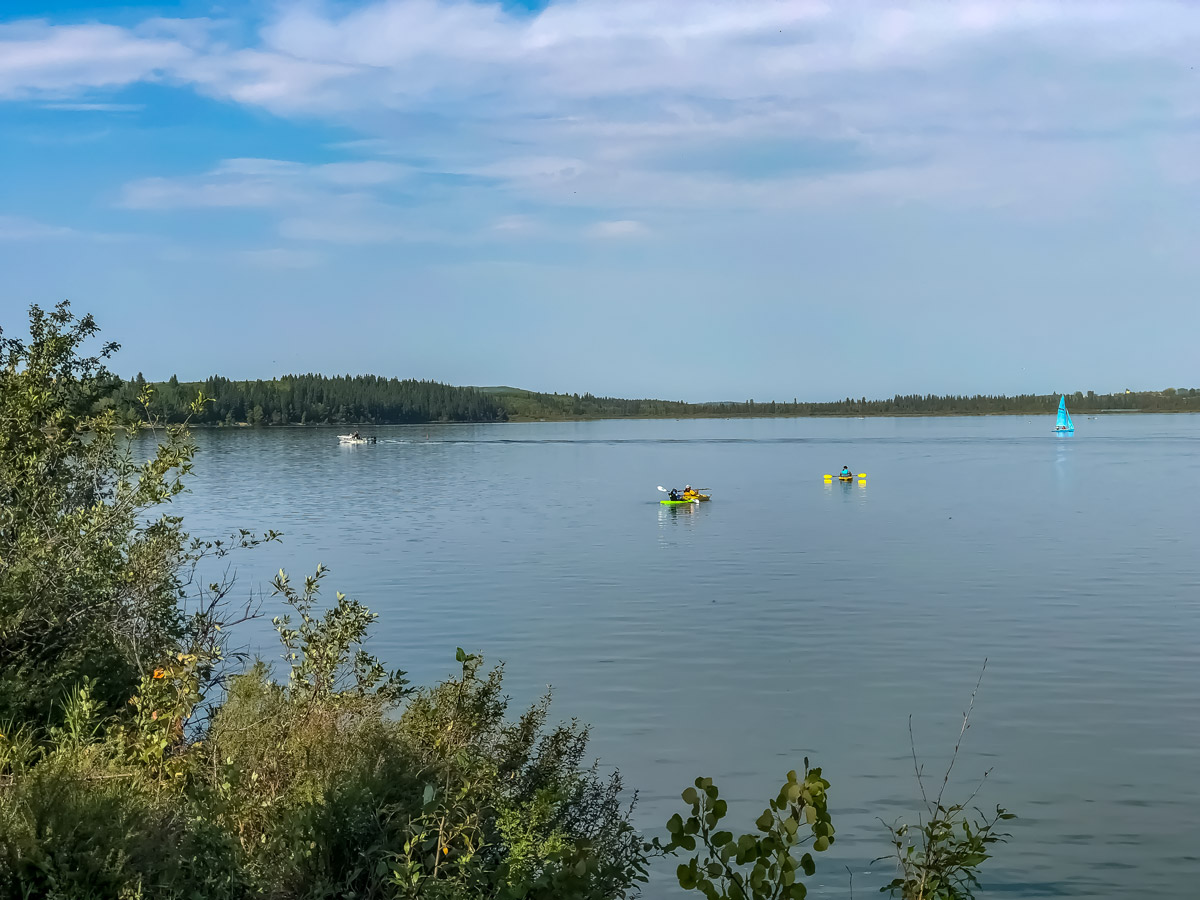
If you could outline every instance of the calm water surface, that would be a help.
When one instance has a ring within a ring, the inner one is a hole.
[[[286,541],[240,558],[242,583],[264,584],[281,565],[298,577],[321,561],[332,569],[327,588],[344,590],[381,613],[372,649],[420,683],[449,674],[456,645],[505,661],[514,702],[526,702],[553,684],[557,713],[593,724],[595,753],[641,791],[636,822],[653,831],[679,808],[678,793],[699,773],[714,777],[747,831],[786,773],[807,755],[826,772],[838,838],[809,884],[817,897],[841,897],[870,896],[892,875],[885,863],[869,863],[888,849],[880,822],[917,810],[907,719],[930,770],[944,764],[984,658],[988,666],[955,778],[961,796],[991,769],[977,802],[1016,811],[1012,840],[985,869],[987,894],[996,897],[1155,898],[1196,897],[1200,863],[1200,573],[1195,539],[1200,489],[1200,416],[1079,418],[1073,438],[1056,438],[1050,417],[823,420],[702,420],[380,428],[378,446],[338,447],[335,428],[202,432],[194,491],[181,505],[195,534],[276,527]],[[660,506],[656,484],[712,487],[712,503],[677,510]],[[844,464],[869,474],[866,486],[821,483]],[[676,897],[672,865],[651,882],[648,898]],[[272,654],[268,624],[259,623],[262,646]]]

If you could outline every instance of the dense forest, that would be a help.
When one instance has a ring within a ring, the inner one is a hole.
[[[506,387],[457,387],[436,382],[367,376],[290,375],[267,381],[233,381],[216,375],[203,382],[181,382],[175,377],[155,385],[149,410],[137,409],[136,399],[146,383],[141,374],[121,387],[118,401],[123,407],[170,422],[189,420],[198,425],[379,424],[411,424],[435,422],[492,422],[510,420],[632,418],[1053,414],[1060,394],[1004,396],[998,395],[897,395],[888,399],[848,398],[832,402],[768,401],[686,403],[682,401],[597,397],[591,394],[547,394]],[[1066,394],[1072,413],[1129,412],[1200,412],[1200,390],[1169,388],[1165,390],[1100,394],[1091,391]],[[200,392],[208,399],[200,415],[192,415],[189,408]]]
[[[495,397],[469,387],[456,387],[431,381],[390,379],[377,376],[327,376],[310,374],[290,375],[266,381],[235,381],[215,375],[202,382],[181,382],[174,376],[167,382],[154,384],[149,409],[137,411],[172,423],[187,420],[199,425],[236,424],[264,425],[365,423],[374,424],[403,424],[437,422],[491,422],[505,419],[505,410]],[[146,383],[141,374],[121,387],[119,404],[135,410],[138,396]],[[192,414],[190,406],[200,392],[208,400],[199,414]]]
[[[1054,414],[1060,394],[1005,396],[979,395],[897,395],[889,399],[875,400],[848,398],[834,402],[768,401],[688,403],[677,401],[596,397],[590,394],[546,394],[503,388],[494,390],[510,419],[603,418],[829,416],[975,415],[994,414]],[[1194,389],[1169,389],[1159,392],[1124,392],[1117,394],[1076,393],[1066,395],[1070,410],[1081,413],[1117,411],[1170,412],[1200,411],[1200,391]]]

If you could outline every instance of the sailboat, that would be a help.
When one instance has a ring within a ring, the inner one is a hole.
[[[1071,418],[1065,404],[1065,395],[1060,395],[1060,403],[1058,408],[1055,432],[1060,433],[1073,434],[1074,428]]]

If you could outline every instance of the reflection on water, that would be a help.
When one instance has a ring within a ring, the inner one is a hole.
[[[906,723],[911,713],[918,747],[932,771],[952,746],[957,721],[984,657],[990,661],[958,772],[966,785],[987,768],[993,771],[977,802],[1005,804],[1019,814],[1011,840],[985,868],[988,886],[1007,897],[1168,898],[1194,896],[1200,814],[1200,575],[1194,544],[1200,481],[1200,416],[1141,416],[1078,422],[1072,438],[1055,437],[1051,418],[610,422],[377,429],[379,445],[339,447],[335,428],[201,432],[194,493],[179,503],[194,533],[277,527],[286,541],[242,558],[243,583],[264,583],[280,565],[299,575],[322,562],[332,567],[328,587],[345,591],[380,612],[374,649],[420,682],[451,672],[456,645],[505,659],[514,703],[529,700],[553,683],[558,714],[592,722],[595,752],[642,792],[636,816],[645,829],[660,826],[678,806],[678,792],[698,774],[713,776],[747,830],[784,774],[808,754],[827,774],[839,841],[821,858],[811,897],[848,897],[845,865],[854,869],[855,896],[867,896],[888,876],[869,862],[887,849],[879,822],[917,809]],[[664,508],[654,486],[681,478],[712,487],[712,503]],[[868,472],[870,485],[821,481],[846,461]],[[676,897],[669,866],[646,892],[649,898]],[[261,623],[263,654],[275,656],[269,625]],[[1171,474],[1163,488],[1147,472]]]

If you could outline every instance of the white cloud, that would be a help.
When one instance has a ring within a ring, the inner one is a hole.
[[[490,230],[497,233],[516,236],[529,234],[539,230],[538,223],[528,215],[505,215],[491,224]]]
[[[154,19],[132,29],[100,24],[55,26],[41,20],[0,26],[0,96],[82,108],[117,108],[106,95],[138,81],[181,85],[232,102],[351,127],[364,136],[339,147],[370,158],[316,166],[275,160],[229,160],[201,176],[141,179],[124,187],[121,204],[141,209],[241,207],[284,210],[288,235],[341,234],[382,242],[397,235],[391,214],[325,216],[321,209],[386,203],[393,186],[454,174],[438,188],[443,206],[477,203],[480,194],[569,209],[616,223],[647,207],[797,206],[874,198],[944,203],[1049,205],[1088,198],[1120,167],[1110,144],[1126,133],[1159,134],[1176,179],[1190,184],[1187,139],[1174,136],[1200,113],[1194,48],[1200,40],[1200,4],[1158,0],[927,0],[800,0],[731,4],[722,0],[559,0],[536,12],[513,11],[495,3],[452,0],[377,0],[360,5],[285,5],[248,41],[206,19]],[[484,230],[505,212],[488,206],[474,226]]]
[[[96,88],[118,88],[140,81],[156,79],[186,63],[193,53],[176,40],[140,36],[124,28],[99,24],[55,26],[41,20],[0,26],[0,97],[18,98],[42,95],[71,95],[80,90]]]
[[[829,86],[816,83],[827,76],[873,75],[891,69],[932,72],[963,62],[980,50],[1008,47],[1050,51],[1066,61],[1145,59],[1165,64],[1190,62],[1200,27],[1200,8],[1171,0],[966,0],[953,4],[891,0],[802,0],[732,4],[710,0],[581,0],[553,3],[536,14],[509,12],[494,3],[441,0],[377,0],[338,16],[307,5],[288,6],[259,32],[257,45],[240,47],[216,38],[210,21],[154,19],[133,30],[103,24],[54,26],[43,20],[0,26],[0,96],[121,86],[142,80],[171,79],[242,102],[281,111],[402,110],[424,102],[496,101],[502,114],[559,112],[568,101],[655,95],[732,100],[807,98]]]
[[[279,208],[303,206],[319,200],[340,196],[353,196],[354,189],[379,186],[398,181],[408,174],[409,168],[394,163],[374,161],[344,162],[310,165],[285,160],[250,158],[235,158],[222,161],[210,172],[196,176],[146,178],[127,183],[121,190],[118,205],[133,209],[234,208]]]
[[[418,236],[399,224],[377,218],[366,218],[350,215],[290,218],[280,222],[279,232],[282,237],[294,240],[354,245],[381,244],[413,239]]]
[[[592,236],[602,238],[629,238],[647,235],[649,231],[644,224],[635,220],[615,220],[595,223],[588,231]]]
[[[134,235],[112,232],[87,231],[65,226],[51,224],[22,216],[0,214],[0,241],[82,240],[109,243],[127,241],[133,239]]]
[[[324,261],[324,257],[316,252],[286,248],[269,248],[262,249],[239,251],[238,258],[248,264],[258,267],[273,269],[300,269],[311,268],[318,265]]]
[[[67,227],[51,225],[26,218],[17,216],[0,215],[0,240],[9,241],[56,239],[65,238],[73,238],[82,236],[77,230]]]
[[[144,104],[112,103],[77,102],[50,102],[41,104],[43,109],[66,111],[95,112],[137,112],[144,109]]]

